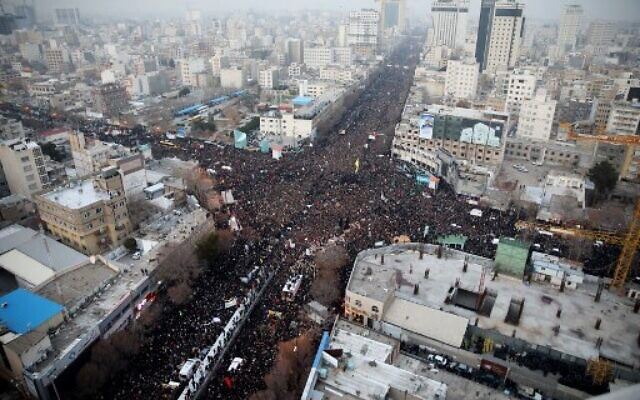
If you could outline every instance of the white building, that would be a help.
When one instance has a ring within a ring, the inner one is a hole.
[[[523,101],[518,122],[517,133],[517,137],[538,141],[542,141],[546,142],[550,139],[556,105],[556,101],[548,98],[545,90],[539,89],[533,99]]]
[[[272,111],[260,117],[260,132],[270,134],[292,138],[303,139],[313,136],[315,133],[315,128],[314,119],[297,118],[294,113],[290,112]]]
[[[479,65],[474,58],[463,60],[448,60],[445,85],[445,95],[448,96],[459,99],[470,99],[475,98],[478,84],[479,70]]]
[[[305,65],[310,68],[317,69],[325,67],[334,63],[334,52],[333,48],[325,47],[304,47],[304,57]]]
[[[614,23],[609,21],[593,21],[589,26],[587,33],[587,41],[590,45],[595,46],[608,46],[612,45],[615,39],[616,35],[616,27]]]
[[[494,6],[488,39],[488,46],[485,59],[484,68],[490,72],[492,72],[501,67],[514,67],[519,57],[521,43],[523,35],[524,12],[524,4],[512,2],[498,2]]]
[[[431,8],[432,21],[434,33],[431,39],[431,46],[444,45],[453,48],[464,46],[467,29],[467,23],[469,7],[469,0],[446,0],[444,1],[438,1],[434,2]]]
[[[351,66],[353,61],[353,51],[351,47],[334,47],[333,50],[333,64],[334,64],[346,67]]]
[[[0,143],[0,162],[11,194],[18,194],[30,199],[37,192],[50,187],[49,179],[45,169],[44,158],[39,145],[26,139],[20,138]]]
[[[219,77],[221,69],[230,67],[229,66],[229,62],[228,57],[218,54],[217,54],[210,59],[212,74],[215,77]]]
[[[535,93],[537,80],[537,76],[531,71],[523,69],[516,69],[510,75],[508,83],[506,103],[505,111],[509,112],[512,115],[517,115],[524,100],[532,99]]]
[[[299,83],[299,94],[302,96],[308,96],[316,99],[324,95],[331,89],[331,85],[327,82],[301,80]]]
[[[206,72],[204,59],[200,58],[191,58],[187,59],[179,60],[177,64],[178,76],[183,86],[196,87],[201,86],[198,81],[199,81],[198,75]]]
[[[301,75],[302,73],[302,66],[299,64],[295,63],[291,63],[288,67],[288,75],[290,78],[293,77],[297,77]]]
[[[560,20],[557,43],[558,51],[562,54],[567,51],[571,51],[576,48],[578,36],[580,32],[583,16],[583,8],[579,5],[566,5]]]
[[[615,134],[626,135],[636,135],[640,134],[640,102],[634,101],[636,102],[615,102],[612,104],[607,126],[607,131]]]
[[[347,34],[347,44],[352,47],[355,54],[358,58],[370,59],[375,56],[378,44],[379,22],[380,18],[379,11],[372,9],[364,9],[356,11],[351,11],[349,18],[349,22]]]
[[[273,89],[279,86],[279,72],[278,68],[274,67],[270,67],[269,69],[259,71],[259,76],[258,83],[261,88],[266,89]]]
[[[244,70],[240,68],[224,68],[220,70],[220,81],[221,87],[225,88],[234,89],[240,89],[244,87],[245,77]]]
[[[344,68],[334,67],[328,67],[320,70],[320,79],[338,82],[343,83],[349,83],[354,81],[354,75],[353,70]]]

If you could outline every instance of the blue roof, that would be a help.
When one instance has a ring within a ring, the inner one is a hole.
[[[48,320],[63,310],[62,306],[43,297],[30,292],[24,289],[20,288],[0,297],[0,323],[4,324],[10,331],[19,334],[25,334],[35,329]]]
[[[303,106],[309,104],[313,101],[313,98],[305,96],[299,96],[295,98],[292,101],[294,105],[298,105]]]

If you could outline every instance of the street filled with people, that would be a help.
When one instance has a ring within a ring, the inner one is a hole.
[[[180,381],[179,370],[187,359],[203,357],[219,336],[236,309],[227,305],[230,299],[243,299],[253,283],[241,280],[257,266],[277,273],[235,341],[227,350],[202,398],[219,399],[245,399],[266,386],[262,378],[268,373],[276,358],[278,343],[298,336],[312,325],[301,316],[302,306],[310,301],[309,286],[313,278],[311,250],[321,248],[331,239],[340,237],[351,259],[359,252],[379,242],[391,243],[394,237],[405,235],[415,242],[434,242],[440,236],[454,234],[469,237],[463,250],[481,256],[494,257],[497,239],[503,236],[516,237],[516,212],[484,208],[458,196],[443,183],[435,190],[423,187],[391,157],[391,143],[413,78],[419,47],[407,41],[397,47],[385,63],[373,70],[367,83],[333,126],[319,133],[314,142],[305,142],[301,151],[285,152],[281,159],[275,159],[269,154],[177,138],[172,146],[165,145],[166,139],[142,130],[134,130],[118,136],[109,135],[109,127],[99,122],[74,121],[76,127],[103,140],[129,145],[151,144],[155,159],[176,157],[185,160],[197,160],[202,170],[212,177],[217,191],[232,190],[236,201],[217,212],[235,219],[244,230],[235,233],[235,242],[215,268],[226,272],[223,280],[219,274],[205,269],[192,286],[191,298],[182,305],[165,307],[127,368],[103,388],[96,398],[141,399],[177,397],[177,389],[168,383]],[[294,274],[303,274],[302,284],[292,298],[283,299],[282,288]],[[548,238],[538,243],[540,250],[563,249],[559,241]],[[343,291],[350,272],[348,265],[341,273]],[[473,208],[482,208],[481,216],[469,215]],[[242,364],[229,368],[237,357],[243,359]],[[221,219],[218,228],[229,229],[228,223]]]

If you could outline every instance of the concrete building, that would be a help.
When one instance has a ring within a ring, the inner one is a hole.
[[[78,8],[58,8],[54,10],[55,22],[58,25],[66,25],[75,26],[80,24],[80,14]]]
[[[104,84],[95,89],[93,93],[94,97],[94,102],[96,111],[108,117],[115,117],[128,108],[128,96],[125,88],[119,84],[113,83],[107,83],[109,84]]]
[[[19,289],[0,297],[0,302],[3,306],[0,310],[0,318],[5,328],[0,334],[1,351],[0,367],[15,379],[22,380],[23,371],[32,366],[43,359],[46,353],[52,347],[48,331],[55,329],[64,322],[64,309],[61,305],[23,289]]]
[[[9,292],[18,288],[32,289],[38,287],[56,275],[88,261],[86,256],[64,245],[40,232],[35,231],[17,224],[13,224],[1,230],[2,245],[0,245],[0,294]]]
[[[82,181],[69,187],[62,188],[36,196],[35,202],[42,221],[53,235],[60,238],[62,242],[86,254],[101,254],[110,248],[120,245],[131,234],[132,228],[129,216],[122,178],[115,167],[109,167],[104,169],[99,177]]]
[[[192,87],[198,87],[198,75],[206,72],[205,60],[201,58],[189,58],[180,60],[176,63],[178,74],[179,79],[183,86]]]
[[[592,21],[589,26],[587,30],[587,42],[591,45],[596,47],[603,46],[611,46],[614,42],[616,35],[616,27],[614,23],[609,21]]]
[[[506,137],[510,122],[508,114],[501,112],[454,108],[438,105],[418,106],[406,105],[402,118],[396,129],[393,141],[392,152],[393,157],[410,163],[419,168],[425,169],[433,173],[439,171],[438,149],[444,149],[457,161],[493,169],[497,168],[502,162]]]
[[[210,59],[212,74],[215,77],[220,77],[220,73],[222,69],[230,67],[229,66],[229,58],[221,54],[216,54]]]
[[[43,54],[44,60],[49,72],[55,74],[65,72],[69,69],[70,60],[67,51],[61,48],[45,48]]]
[[[101,141],[91,138],[88,140],[85,139],[84,133],[78,131],[70,134],[69,137],[70,147],[76,172],[76,176],[80,178],[95,174],[108,164],[108,160],[113,156],[113,149],[108,145]]]
[[[565,5],[563,13],[561,16],[558,32],[557,45],[558,49],[561,54],[575,50],[580,32],[584,12],[582,6],[574,4]]]
[[[345,294],[345,317],[379,332],[415,345],[437,346],[447,352],[458,354],[464,340],[472,337],[489,338],[497,345],[505,345],[518,352],[543,352],[550,361],[560,360],[582,366],[588,360],[601,357],[614,361],[616,372],[636,380],[640,378],[634,369],[640,364],[640,350],[637,345],[637,331],[633,327],[640,322],[640,315],[632,312],[636,300],[612,291],[603,291],[597,277],[584,275],[583,284],[555,285],[550,282],[527,282],[512,276],[502,276],[493,260],[449,249],[444,250],[446,256],[438,258],[438,246],[414,243],[364,251],[357,255]],[[518,263],[518,276],[525,252],[523,247]],[[491,278],[484,280],[485,284],[478,290],[483,275]],[[531,270],[526,266],[525,277]]]
[[[607,131],[615,134],[626,135],[640,135],[640,102],[625,102],[617,101],[612,103],[608,121],[607,124]]]
[[[290,64],[294,63],[299,64],[304,64],[304,44],[303,39],[291,38],[286,41],[287,57],[287,63]]]
[[[260,132],[280,136],[297,139],[303,139],[311,137],[315,134],[315,123],[313,118],[305,118],[297,117],[295,113],[291,112],[270,111],[266,114],[260,116]]]
[[[325,331],[317,352],[315,359],[301,398],[302,400],[343,398],[352,400],[381,399],[397,400],[406,399],[434,400],[447,398],[448,385],[425,376],[426,364],[418,362],[412,363],[400,353],[400,340],[363,327],[345,320],[338,320],[330,333]]]
[[[393,30],[399,32],[404,32],[406,23],[406,18],[405,14],[406,10],[406,0],[380,0],[380,27],[382,31]]]
[[[334,49],[327,47],[304,47],[304,56],[305,64],[308,68],[317,69],[323,68],[334,63]]]
[[[536,91],[537,77],[532,71],[521,69],[516,69],[510,74],[507,87],[505,111],[513,116],[519,114],[521,106],[525,100],[529,100],[533,98]]]
[[[354,57],[354,52],[351,47],[345,46],[347,47],[335,47],[331,50],[333,50],[333,64],[344,67],[348,67],[352,65]]]
[[[378,11],[373,9],[363,9],[356,11],[352,11],[349,16],[349,21],[347,35],[347,45],[352,48],[355,56],[360,59],[370,60],[374,58],[377,52],[378,45],[379,25],[380,15]]]
[[[513,68],[519,57],[524,28],[524,5],[513,1],[483,1],[481,9],[480,26],[477,40],[476,57],[481,65],[481,71],[495,72],[499,68]]]
[[[467,24],[469,9],[469,0],[445,0],[443,1],[437,1],[432,4],[431,9],[432,24],[434,32],[433,37],[429,39],[432,46],[436,46],[443,45],[452,48],[457,48],[462,47],[465,43],[467,28]]]
[[[479,74],[479,65],[472,57],[471,59],[459,60],[448,60],[444,92],[446,96],[450,96],[456,99],[472,99],[476,97]]]
[[[348,84],[354,82],[356,78],[355,72],[351,69],[336,67],[328,67],[320,70],[320,79],[325,80]]]
[[[271,67],[263,71],[262,69],[259,73],[258,82],[259,86],[263,89],[274,89],[278,87],[280,83],[279,82],[279,69],[276,67]]]
[[[523,279],[526,271],[528,262],[531,254],[531,244],[527,242],[523,242],[512,238],[500,238],[498,244],[494,261],[495,263],[495,269],[497,272],[515,277],[521,280]]]
[[[46,172],[44,158],[39,145],[27,139],[15,139],[0,143],[0,161],[4,175],[11,193],[21,195],[29,199],[37,192],[48,189],[50,185],[49,179]]]
[[[229,89],[242,89],[245,85],[246,79],[244,69],[235,67],[237,68],[224,68],[220,70],[220,81],[221,87]]]
[[[545,142],[550,139],[554,118],[556,105],[556,101],[548,98],[545,90],[539,89],[536,93],[535,97],[529,100],[524,100],[519,114],[517,132],[517,136],[522,139],[526,139],[534,141],[541,141]]]
[[[21,121],[8,118],[0,115],[0,141],[5,141],[10,140],[19,139],[24,137],[24,129]]]

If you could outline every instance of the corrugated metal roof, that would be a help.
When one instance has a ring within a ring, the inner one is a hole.
[[[0,267],[33,286],[39,285],[54,275],[54,271],[46,266],[29,257],[17,250],[12,250],[0,256]]]
[[[17,289],[12,292],[4,296],[0,297],[0,323],[5,324],[10,331],[21,334],[27,333],[35,329],[48,320],[63,310],[63,307],[56,303],[23,289]]]

